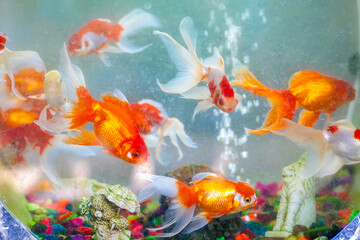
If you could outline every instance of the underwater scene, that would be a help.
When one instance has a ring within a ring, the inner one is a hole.
[[[360,222],[360,111],[358,95],[360,67],[359,19],[360,1],[314,0],[223,0],[166,1],[78,0],[47,1],[0,0],[0,239],[86,240],[91,239],[166,239],[247,240],[282,239],[293,240],[360,239],[360,227],[351,235],[341,234],[349,227]],[[8,215],[15,218],[25,231],[16,233],[15,226],[6,220]]]

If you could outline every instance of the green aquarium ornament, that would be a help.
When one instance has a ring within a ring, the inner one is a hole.
[[[281,198],[276,220],[276,224],[273,229],[273,231],[267,231],[265,237],[286,237],[291,235],[294,225],[302,225],[308,227],[316,220],[315,183],[315,177],[303,178],[298,175],[303,169],[307,160],[307,152],[301,156],[299,160],[288,166],[284,167],[282,172],[284,185],[281,191]]]
[[[127,188],[119,185],[107,187],[99,192],[94,194],[89,197],[83,197],[80,205],[81,213],[85,218],[85,220],[96,229],[95,239],[110,240],[125,240],[130,239],[131,233],[129,229],[130,224],[126,218],[120,215],[121,210],[124,209],[133,213],[140,213],[140,207],[136,195]]]

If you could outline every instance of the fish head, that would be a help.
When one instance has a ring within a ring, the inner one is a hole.
[[[219,93],[217,93],[214,98],[214,103],[220,110],[224,112],[229,113],[235,110],[236,107],[238,103],[239,102],[237,98],[233,97],[226,97],[224,96]]]
[[[82,35],[78,33],[76,33],[71,36],[67,45],[67,47],[69,51],[72,55],[85,55],[91,53],[91,52],[94,48],[93,44],[94,45],[88,37],[89,36]]]
[[[236,184],[236,192],[234,198],[234,204],[236,209],[242,210],[255,206],[257,202],[257,197],[256,197],[254,188],[249,184],[245,182],[239,181]]]
[[[239,101],[238,97],[235,93],[228,80],[224,74],[219,84],[219,91],[216,91],[214,95],[214,104],[221,110],[228,113],[234,111]]]
[[[146,144],[145,143],[143,139],[140,135],[137,135],[133,140],[131,146],[127,152],[126,153],[125,157],[123,157],[124,160],[130,163],[141,165],[147,162],[148,157],[149,155]]]
[[[349,102],[355,99],[356,91],[354,87],[349,83],[345,81],[341,80],[342,81],[339,81],[334,93],[340,104],[338,105],[341,105]]]

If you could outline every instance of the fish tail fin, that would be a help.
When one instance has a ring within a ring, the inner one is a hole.
[[[325,169],[329,167],[328,159],[333,159],[328,155],[329,153],[326,141],[323,136],[321,130],[318,130],[295,123],[287,119],[282,119],[281,121],[284,128],[277,131],[273,131],[274,134],[281,135],[293,142],[301,147],[305,147],[308,151],[307,160],[303,169],[300,173],[299,173],[301,177],[306,178],[316,176],[321,172],[325,172],[321,169]]]
[[[160,194],[172,198],[170,205],[165,214],[165,218],[166,222],[162,227],[156,228],[149,228],[148,231],[156,231],[164,229],[174,225],[171,232],[165,233],[161,233],[156,236],[161,237],[170,237],[175,235],[185,228],[189,223],[193,217],[196,205],[196,197],[191,187],[188,186],[173,178],[166,177],[146,174],[146,178],[152,182],[141,190],[139,196],[139,202],[143,202],[151,196],[155,194]]]
[[[40,166],[42,170],[49,180],[58,186],[63,186],[61,179],[57,171],[56,166],[56,162],[59,157],[66,153],[81,157],[86,157],[95,156],[96,152],[89,147],[85,146],[71,145],[64,144],[62,141],[64,135],[57,135],[51,142],[52,146],[47,147],[43,153],[40,157]]]
[[[182,232],[182,234],[188,234],[201,228],[208,224],[213,218],[214,217],[209,216],[206,212],[202,212],[193,217],[193,218],[189,224]]]
[[[261,96],[267,97],[271,104],[272,108],[268,113],[266,119],[261,127],[257,130],[253,130],[247,129],[248,132],[255,134],[264,134],[270,131],[274,130],[278,130],[282,128],[281,119],[285,118],[291,120],[295,114],[296,104],[296,99],[289,90],[277,90],[271,89],[267,87],[260,83],[250,71],[244,67],[242,67],[235,71],[235,81],[231,84],[242,87],[249,91]]]
[[[75,65],[71,64],[66,48],[65,43],[64,46],[60,53],[60,58],[59,71],[63,79],[66,90],[66,98],[73,105],[70,109],[64,116],[64,118],[71,119],[70,129],[78,128],[93,120],[92,119],[93,112],[92,103],[95,101],[90,94],[85,85],[85,80],[80,68]]]
[[[161,157],[161,153],[160,155],[163,138],[166,136],[169,136],[172,143],[176,148],[178,152],[178,160],[182,159],[183,155],[183,154],[180,147],[178,143],[178,139],[176,138],[179,138],[183,144],[189,147],[193,148],[197,148],[197,144],[194,142],[192,140],[185,132],[183,123],[176,118],[168,118],[165,123],[161,129],[159,129],[160,134],[156,147],[156,156],[159,160]]]
[[[129,13],[118,21],[118,23],[123,29],[117,45],[122,52],[133,53],[139,52],[147,48],[153,44],[149,44],[144,46],[137,46],[132,44],[127,38],[136,34],[145,28],[153,27],[155,28],[159,28],[162,26],[159,20],[155,16],[140,9],[135,9]]]
[[[175,64],[178,71],[175,78],[171,80],[167,83],[163,84],[157,81],[162,91],[169,93],[182,93],[192,88],[198,84],[204,77],[202,72],[203,64],[199,60],[196,54],[196,42],[197,32],[193,25],[191,18],[187,17],[183,19],[180,25],[180,31],[186,44],[188,49],[186,49],[177,42],[169,35],[165,33],[157,31],[154,31],[154,34],[159,36],[165,45],[168,51],[169,55],[171,59]]]
[[[70,126],[70,120],[65,118],[60,115],[55,115],[54,117],[50,118],[48,116],[48,111],[52,109],[51,108],[50,105],[46,105],[41,112],[39,116],[39,119],[34,121],[35,124],[39,126],[42,130],[46,130],[50,132],[57,133],[64,132],[68,130]]]

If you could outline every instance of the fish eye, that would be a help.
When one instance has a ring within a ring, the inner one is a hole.
[[[218,104],[222,106],[224,103],[222,98],[220,98],[218,103],[220,103]]]
[[[246,203],[250,203],[251,202],[251,198],[249,197],[245,197],[244,200]]]
[[[133,156],[136,158],[140,156],[140,153],[139,152],[135,152],[134,154],[133,152]]]

